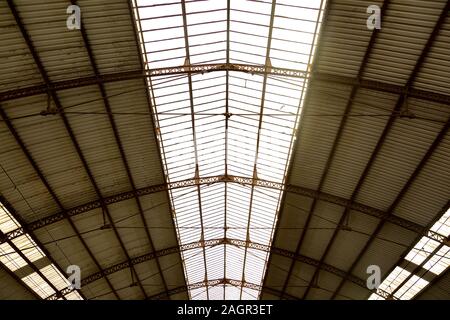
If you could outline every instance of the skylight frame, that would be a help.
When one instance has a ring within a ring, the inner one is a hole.
[[[450,247],[444,243],[440,243],[432,238],[430,232],[436,233],[448,238],[450,235],[450,207],[429,230],[428,235],[421,238],[408,253],[405,257],[405,261],[409,264],[415,265],[417,270],[422,273],[422,277],[417,274],[409,272],[398,266],[390,273],[382,283],[380,288],[390,294],[389,298],[404,299],[408,300],[412,299],[431,283],[423,278],[426,273],[433,273],[435,278],[450,268]],[[401,269],[409,274],[399,281],[397,271]],[[368,300],[384,300],[384,298],[376,293],[373,293]]]
[[[70,292],[64,292],[63,289],[68,287],[70,283],[66,277],[62,274],[54,264],[49,261],[43,249],[38,246],[29,233],[25,232],[21,235],[13,239],[0,244],[0,261],[7,269],[16,274],[22,270],[21,274],[27,269],[32,270],[27,272],[20,279],[27,287],[43,299],[47,299],[57,293],[63,292],[60,300],[83,300],[83,298],[77,290]],[[12,215],[4,204],[0,200],[0,233],[4,234],[11,231],[11,227],[18,228],[22,228],[21,223]],[[40,262],[38,268],[35,262]]]
[[[226,175],[259,178],[277,182],[281,184],[285,183],[287,165],[291,156],[307,78],[293,79],[290,84],[280,85],[280,77],[263,74],[252,75],[228,70],[204,74],[191,74],[178,78],[161,74],[157,78],[149,77],[148,82],[153,104],[152,108],[167,181]],[[210,205],[203,204],[210,193],[216,195],[221,191],[207,191],[213,186],[193,186],[187,188],[192,191],[198,188],[197,194],[193,192],[181,202],[176,200],[181,192],[169,190],[174,218],[180,245],[188,242],[206,240],[220,236],[260,242],[266,245],[271,245],[272,238],[283,190],[264,190],[271,193],[270,198],[258,191],[264,188],[255,185],[243,187],[233,183],[225,183],[215,189],[224,191],[224,201],[217,199]],[[228,2],[224,0],[209,3],[212,15],[202,17],[206,12],[195,13],[195,22],[190,23],[193,14],[189,8],[194,2],[188,1],[178,3],[186,14],[183,18],[185,38],[177,35],[174,27],[160,32],[160,39],[183,41],[187,44],[184,61],[180,55],[178,66],[183,65],[187,66],[205,62],[193,59],[190,50],[204,49],[206,54],[196,51],[200,56],[208,56],[207,62],[256,64],[234,53],[244,50],[239,45],[248,47],[235,37],[232,24],[251,24],[247,29],[263,29],[267,31],[264,37],[248,32],[247,36],[264,45],[258,49],[266,52],[261,65],[270,64],[268,57],[291,63],[280,55],[286,53],[280,48],[270,52],[270,20],[277,19],[275,3],[247,2],[251,6],[259,5],[268,8],[269,23],[250,22],[242,20],[242,14],[252,14],[244,8],[234,8],[234,2],[227,11],[227,48],[225,57],[208,46],[190,46],[190,40],[206,32],[190,35],[197,22],[219,24],[223,22],[215,13],[223,14],[223,5]],[[184,262],[186,279],[189,284],[214,278],[221,273],[209,265],[208,256],[213,256],[212,251],[234,252],[231,245],[223,244],[223,248],[211,250],[202,248],[196,256]],[[237,262],[249,251],[249,258],[245,258],[247,267],[241,266],[242,272],[234,273],[238,280],[253,279],[257,283],[262,283],[269,254],[245,248],[242,253],[235,253]],[[202,216],[218,218],[223,209],[225,218],[224,232],[210,231],[208,226],[202,224],[197,231],[183,227],[203,220]],[[145,30],[139,29],[141,46],[145,50],[144,61],[150,60],[146,67],[150,72],[154,66],[151,62],[151,48],[146,45],[158,41],[145,39]],[[165,127],[165,121],[183,123],[183,142],[176,138],[176,130],[171,136]],[[227,277],[234,264],[228,255],[223,267],[223,279]],[[223,44],[224,31],[219,27],[210,31],[218,37],[214,44]],[[197,293],[198,289],[190,290],[190,297],[209,298],[209,289],[204,293]],[[210,83],[201,78],[210,78],[219,83],[220,89],[213,92]],[[316,9],[318,22],[323,16],[323,1],[315,0],[320,6]],[[248,288],[240,287],[238,297],[249,296]],[[311,56],[314,52],[316,43],[312,38],[308,48]],[[223,298],[230,296],[227,292],[231,287],[223,285]],[[193,130],[189,135],[189,107]],[[308,70],[305,63],[301,70],[294,70],[307,74]],[[191,264],[197,270],[196,275],[189,271]],[[167,83],[163,88],[158,88],[158,83]],[[306,45],[301,41],[292,41],[298,45]],[[279,131],[279,136],[274,137],[274,131]],[[255,12],[260,21],[262,14]],[[251,57],[256,58],[255,52],[251,52]],[[287,19],[278,14],[278,19]],[[281,100],[285,105],[276,105]],[[220,101],[226,101],[225,105],[220,105]],[[240,195],[246,194],[245,201]],[[238,224],[233,230],[232,223]],[[178,151],[183,147],[189,150]],[[236,46],[234,52],[230,45]],[[278,155],[273,157],[275,149]],[[292,92],[298,93],[294,98]],[[241,208],[236,211],[233,206]],[[238,31],[235,35],[243,35]]]

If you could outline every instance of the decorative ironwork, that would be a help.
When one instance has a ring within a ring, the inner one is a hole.
[[[254,184],[263,187],[281,190],[285,189],[285,191],[339,205],[386,221],[422,235],[425,235],[441,243],[448,241],[445,236],[427,229],[418,224],[394,215],[390,215],[384,211],[366,205],[333,195],[294,185],[288,185],[284,186],[279,183],[251,178],[245,177],[220,175],[195,179],[190,179],[169,183],[171,184],[161,184],[142,188],[135,191],[138,196],[142,196],[173,189],[182,188],[199,185],[205,185],[223,182],[229,182],[250,185]],[[25,225],[28,230],[33,231],[65,219],[65,215],[74,216],[94,209],[101,208],[101,200],[96,200],[56,214],[38,220]],[[120,194],[107,197],[103,199],[105,204],[111,204],[131,199],[136,196],[133,191],[129,191]],[[25,234],[24,228],[18,228],[5,234],[6,238],[11,240]],[[0,243],[5,241],[1,238]]]
[[[288,250],[243,240],[226,238],[222,238],[218,239],[213,239],[189,243],[181,246],[174,246],[133,258],[128,261],[121,262],[110,267],[95,273],[81,280],[81,285],[82,287],[100,279],[105,276],[144,262],[163,256],[182,252],[202,247],[210,247],[224,244],[250,248],[279,255],[316,267],[320,265],[319,261],[312,258],[297,254]],[[321,269],[325,270],[338,276],[343,277],[347,275],[346,271],[337,268],[327,264],[322,264]],[[356,276],[350,275],[348,280],[366,289],[366,282]],[[67,289],[67,288],[47,298],[47,300],[53,300],[62,294],[66,294],[72,291]]]

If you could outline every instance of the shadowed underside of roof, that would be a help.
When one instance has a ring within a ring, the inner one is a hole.
[[[450,85],[447,80],[450,69],[450,22],[448,1],[367,0],[249,1],[165,1],[123,0],[41,1],[9,0],[0,3],[0,229],[0,299],[449,299],[450,167]],[[81,7],[81,30],[67,30],[68,5]],[[367,29],[368,5],[381,7],[382,29]],[[382,284],[377,290],[367,288],[368,266],[380,267]],[[81,271],[81,289],[69,287],[67,267],[75,264]]]

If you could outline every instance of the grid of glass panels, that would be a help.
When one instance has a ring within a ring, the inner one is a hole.
[[[249,177],[284,183],[288,163],[301,110],[307,79],[296,79],[270,75],[257,75],[228,71],[218,71],[204,74],[184,74],[155,76],[148,80],[161,152],[168,182],[222,175]],[[325,1],[310,0],[300,3],[293,1],[229,1],[224,0],[204,1],[186,1],[134,0],[135,12],[147,69],[184,66],[187,71],[190,65],[202,64],[239,63],[287,68],[307,72],[316,46],[316,38],[321,22]],[[247,186],[231,183],[220,183],[211,185],[193,186],[170,191],[174,218],[180,245],[201,240],[229,238],[270,245],[272,238],[282,192],[251,185]],[[197,248],[183,255],[186,278],[189,284],[215,279],[231,279],[261,285],[269,253],[243,247],[222,244],[214,247]],[[258,290],[222,284],[215,286],[190,290],[190,299],[258,299]]]
[[[431,272],[434,276],[438,276],[450,266],[450,246],[440,243],[424,235],[409,252],[405,257],[405,260],[417,266],[421,266],[427,272]],[[426,280],[399,267],[396,267],[383,282],[380,286],[380,289],[392,294],[395,298],[407,300],[411,299],[430,283]],[[450,235],[450,209],[429,229],[432,231],[448,238]],[[383,300],[383,298],[374,293],[368,298],[371,300]]]
[[[13,246],[7,242],[0,244],[0,262],[11,271],[15,272],[29,265],[28,261],[32,263],[45,258],[45,254],[27,233],[11,240]],[[52,284],[56,289],[61,290],[68,287],[70,283],[64,275],[51,263],[39,269],[42,276],[38,273],[34,272],[23,277],[21,279],[30,289],[37,293],[40,297],[44,299],[56,293],[54,289],[49,285]],[[21,227],[20,223],[11,215],[4,205],[0,203],[0,232],[6,233]],[[68,300],[83,300],[78,291],[74,291],[64,296]],[[23,254],[27,259],[22,258],[19,252]]]

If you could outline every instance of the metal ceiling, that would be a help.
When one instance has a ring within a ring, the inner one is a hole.
[[[447,229],[436,226],[449,209],[450,154],[449,119],[450,114],[449,1],[387,0],[383,1],[339,0],[297,2],[293,1],[130,1],[118,0],[44,1],[8,0],[0,3],[0,64],[0,185],[2,212],[0,219],[0,298],[7,299],[364,299],[378,295],[384,299],[450,298],[448,267],[450,256]],[[74,290],[55,278],[65,274],[68,265],[79,265],[82,273],[81,290]],[[383,16],[382,30],[367,30],[367,6],[379,4]],[[66,7],[73,4],[81,7],[82,30],[66,29]],[[366,288],[368,265],[381,267],[383,284],[377,291]],[[434,243],[433,253],[418,261],[410,252],[420,252],[425,243]],[[433,269],[440,260],[445,268],[438,273]],[[419,281],[429,285],[422,290]]]

